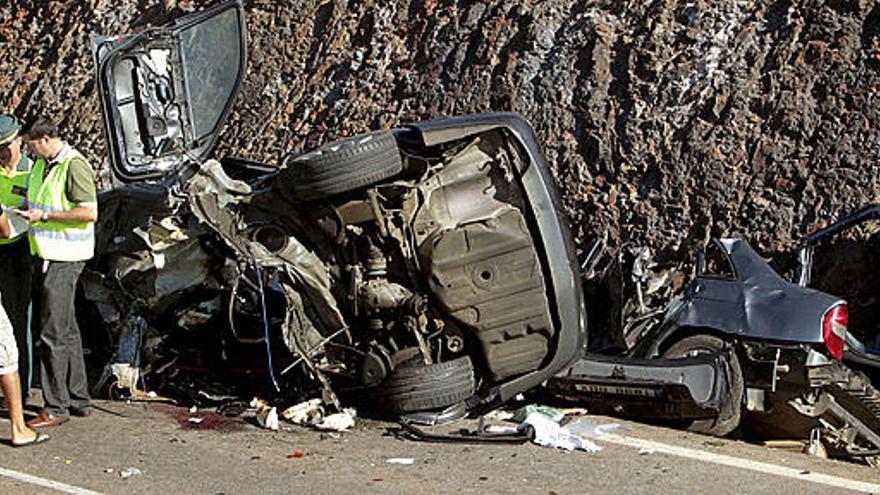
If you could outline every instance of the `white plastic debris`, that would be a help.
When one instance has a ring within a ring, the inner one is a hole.
[[[258,411],[256,418],[259,425],[264,428],[275,431],[279,430],[279,418],[277,408],[273,407],[272,407]]]
[[[279,430],[279,418],[277,408],[269,405],[266,401],[255,397],[249,405],[257,410],[255,416],[258,424],[263,428],[275,431]]]
[[[647,448],[643,448],[639,450],[638,454],[641,455],[652,455],[656,453],[657,452],[653,449]]]
[[[143,475],[142,471],[135,467],[130,467],[120,471],[120,477],[124,479],[134,476]]]
[[[314,427],[320,430],[331,431],[344,432],[354,426],[357,414],[355,409],[351,408],[347,408],[337,413],[326,415],[323,403],[320,398],[316,398],[297,404],[286,409],[281,412],[281,417],[288,421],[301,426],[309,426]]]
[[[336,413],[325,417],[318,423],[314,426],[320,430],[329,430],[343,432],[354,426],[355,422],[354,417],[353,410],[346,410],[340,413]]]
[[[189,412],[193,414],[197,413],[198,409],[194,404],[189,410]]]
[[[140,368],[123,363],[115,363],[111,365],[111,371],[116,379],[116,386],[121,389],[135,390],[140,376]]]
[[[489,421],[513,421],[514,412],[498,408],[492,411],[484,415],[483,414],[483,419]]]
[[[518,428],[521,431],[531,425],[534,429],[535,435],[533,442],[541,446],[559,448],[570,451],[575,449],[582,450],[593,453],[601,450],[601,448],[593,442],[573,434],[566,428],[549,419],[546,415],[540,412],[531,412]]]
[[[822,458],[828,458],[827,450],[821,440],[820,431],[818,428],[814,428],[811,432],[810,439],[806,452],[810,455],[816,456]]]
[[[413,458],[390,458],[386,460],[386,463],[392,464],[403,465],[411,465],[415,462]]]
[[[321,405],[322,401],[317,398],[297,404],[283,411],[281,414],[283,418],[295,424],[308,426],[322,422],[324,411]]]
[[[203,422],[205,418],[201,417],[190,417],[188,420],[190,423],[199,424]]]

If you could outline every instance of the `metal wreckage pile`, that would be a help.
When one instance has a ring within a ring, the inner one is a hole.
[[[150,391],[183,404],[214,405],[239,413],[254,394],[288,404],[316,398],[342,415],[346,405],[429,425],[484,414],[522,395],[545,391],[555,400],[630,417],[669,421],[719,437],[762,424],[777,435],[817,439],[830,454],[874,461],[880,453],[880,394],[873,385],[880,358],[849,331],[848,304],[841,298],[809,288],[814,243],[858,222],[850,219],[806,239],[796,283],[785,280],[742,240],[711,240],[687,267],[657,264],[645,248],[628,248],[612,254],[600,240],[578,260],[553,178],[531,126],[517,114],[493,113],[421,122],[344,139],[287,159],[279,167],[233,158],[206,160],[236,98],[247,63],[243,7],[234,0],[131,37],[96,38],[93,49],[113,173],[126,184],[101,195],[96,257],[83,274],[80,311],[96,371],[95,392],[151,400]],[[319,402],[307,402],[285,412],[306,423]],[[532,417],[525,431],[543,439],[555,427]],[[278,420],[269,403],[255,402],[265,425]],[[479,431],[467,439],[510,440]],[[407,425],[412,437],[428,438]]]

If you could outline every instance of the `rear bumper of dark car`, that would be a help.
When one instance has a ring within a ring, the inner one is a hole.
[[[591,412],[646,419],[696,419],[717,417],[724,399],[730,388],[727,350],[712,354],[705,354],[682,359],[664,359],[640,360],[592,355],[588,355],[576,362],[571,368],[551,379],[547,386],[549,392],[560,399],[587,406]]]

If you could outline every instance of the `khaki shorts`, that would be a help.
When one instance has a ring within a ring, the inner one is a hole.
[[[18,371],[18,360],[19,356],[13,331],[13,328],[7,315],[0,303],[0,376]]]

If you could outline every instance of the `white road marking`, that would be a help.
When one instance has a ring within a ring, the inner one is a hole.
[[[28,474],[5,468],[0,468],[0,476],[3,476],[27,483],[52,489],[64,493],[75,495],[101,495],[100,492],[97,492],[51,480]]]
[[[869,483],[820,473],[809,472],[799,469],[699,450],[666,444],[658,442],[608,433],[597,438],[597,440],[630,447],[651,450],[660,453],[728,466],[763,473],[795,479],[834,487],[869,493],[880,493],[880,484]]]

